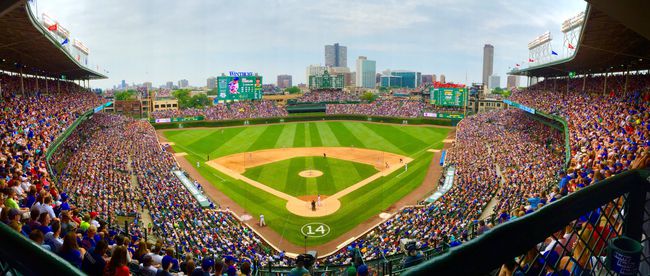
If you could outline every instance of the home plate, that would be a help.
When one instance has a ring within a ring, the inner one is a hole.
[[[174,153],[174,156],[181,157],[181,156],[185,156],[188,154],[185,152],[177,152],[179,153]]]
[[[387,219],[391,217],[391,214],[382,212],[382,213],[379,214],[379,217],[383,219]]]
[[[437,149],[436,149],[429,149],[426,151],[436,153],[441,151]]]
[[[251,216],[247,214],[243,215],[241,217],[242,222],[243,221],[247,221],[252,219],[252,216]]]

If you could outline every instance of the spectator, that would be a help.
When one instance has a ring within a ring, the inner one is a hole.
[[[100,240],[95,247],[92,253],[85,255],[82,265],[82,271],[92,276],[95,275],[99,276],[103,274],[106,267],[106,262],[105,258],[108,247],[107,243],[103,240]]]
[[[60,256],[74,266],[81,268],[82,261],[84,256],[86,252],[85,249],[79,247],[77,243],[77,235],[73,232],[69,232],[64,238],[63,244],[59,253]]]
[[[127,257],[127,248],[124,246],[117,246],[113,251],[111,258],[106,267],[103,275],[114,276],[123,276],[130,275],[130,271],[127,265],[128,264]]]

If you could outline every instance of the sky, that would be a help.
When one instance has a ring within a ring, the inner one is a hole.
[[[207,78],[234,71],[256,72],[264,77],[264,83],[275,83],[277,74],[292,74],[294,84],[304,83],[306,67],[311,64],[324,64],[324,45],[336,43],[347,46],[348,66],[354,72],[357,56],[364,56],[376,61],[377,70],[413,70],[428,74],[445,75],[448,82],[469,83],[481,81],[483,46],[487,43],[494,45],[494,74],[501,76],[501,86],[505,86],[506,72],[517,63],[521,64],[528,60],[527,43],[547,31],[551,31],[553,49],[561,49],[563,35],[560,30],[561,22],[585,10],[585,2],[581,0],[539,0],[535,1],[507,0],[376,0],[370,1],[320,0],[316,1],[298,0],[175,0],[110,0],[36,0],[38,14],[45,13],[71,32],[72,37],[81,41],[90,49],[89,64],[94,68],[99,67],[110,78],[91,82],[92,87],[111,88],[123,80],[130,84],[151,81],[156,87],[169,81],[188,79],[191,86],[205,86]]]

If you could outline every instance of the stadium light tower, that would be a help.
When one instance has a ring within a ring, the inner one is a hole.
[[[561,30],[564,34],[563,45],[563,53],[564,57],[567,57],[573,55],[579,41],[579,37],[584,21],[585,14],[584,11],[564,21],[561,26]]]
[[[551,39],[552,41],[551,35],[549,30],[547,32],[537,37],[528,43],[529,55],[529,59],[532,59],[534,61],[531,63],[542,64],[550,61],[551,57]]]

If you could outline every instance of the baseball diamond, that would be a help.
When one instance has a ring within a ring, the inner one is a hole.
[[[422,184],[433,155],[432,149],[441,149],[450,129],[437,127],[392,125],[360,122],[337,121],[324,122],[291,123],[242,127],[181,129],[159,131],[163,140],[171,142],[177,157],[185,159],[191,164],[201,163],[196,170],[214,187],[226,195],[253,217],[263,214],[268,227],[279,234],[284,241],[299,245],[305,241],[300,228],[305,224],[315,222],[327,224],[331,227],[329,234],[320,237],[312,236],[307,241],[307,245],[314,246],[324,244],[346,234],[360,223],[376,216]],[[323,176],[310,179],[300,177],[299,172],[311,169],[323,172]],[[311,207],[312,200],[317,205],[313,211]],[[181,151],[188,155],[180,156]]]

